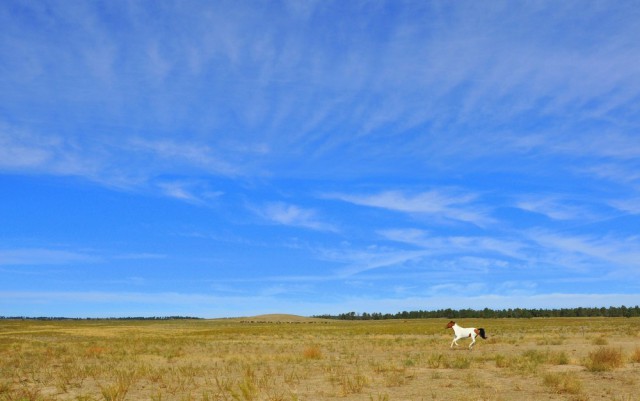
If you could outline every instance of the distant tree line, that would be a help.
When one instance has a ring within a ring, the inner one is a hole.
[[[369,313],[365,312],[360,314],[355,312],[342,313],[338,315],[329,315],[329,314],[313,316],[319,318],[345,320],[370,320],[405,319],[448,318],[452,319],[465,318],[529,318],[552,317],[640,317],[640,306],[630,307],[623,306],[617,307],[612,306],[607,308],[603,307],[599,308],[582,307],[572,308],[550,309],[529,309],[521,308],[497,310],[486,308],[480,310],[468,309],[454,310],[450,308],[430,311],[421,310],[415,311],[404,311],[393,314],[389,313]]]
[[[182,316],[151,317],[120,317],[98,318],[93,318],[89,317],[83,318],[59,317],[37,317],[15,316],[0,316],[0,320],[45,320],[49,321],[58,320],[173,320],[196,319],[203,319],[198,317]]]

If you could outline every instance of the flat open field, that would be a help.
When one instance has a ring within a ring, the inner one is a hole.
[[[448,349],[454,332],[444,329],[448,320],[326,321],[284,315],[222,320],[131,321],[0,321],[0,400],[370,400],[638,400],[640,396],[640,319],[610,318],[550,319],[470,319],[457,321],[463,327],[484,327],[489,339],[478,339],[474,351],[467,351],[468,340],[461,340],[459,349]]]

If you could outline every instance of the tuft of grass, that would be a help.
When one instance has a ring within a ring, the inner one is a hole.
[[[101,395],[105,401],[120,401],[125,400],[126,395],[129,389],[128,385],[118,382],[108,385],[100,386]]]
[[[405,367],[411,367],[416,365],[416,361],[413,359],[409,358],[405,360],[403,364],[404,364]]]
[[[610,371],[620,367],[623,365],[623,361],[622,352],[618,349],[607,347],[600,347],[595,351],[591,351],[585,361],[584,365],[590,372],[597,372]]]
[[[384,378],[384,382],[386,387],[400,387],[406,384],[408,379],[407,372],[401,369],[396,370],[392,370],[385,373]]]
[[[523,359],[530,361],[535,364],[538,365],[544,363],[548,360],[548,353],[534,349],[532,349],[525,351],[522,355]]]
[[[570,359],[566,352],[565,351],[561,351],[559,352],[554,352],[550,353],[548,358],[550,363],[557,365],[567,365],[570,363]]]
[[[537,345],[542,346],[557,345],[561,345],[565,342],[563,338],[543,337],[545,338],[538,339],[536,342]]]
[[[232,395],[235,400],[251,401],[257,399],[259,394],[259,390],[256,385],[252,380],[246,378],[237,385],[239,392],[232,392]]]
[[[630,360],[631,362],[640,363],[640,347],[637,347],[632,354],[631,353]]]
[[[104,386],[100,385],[100,391],[102,396],[105,401],[121,401],[125,400],[127,394],[132,384],[135,380],[135,372],[130,370],[118,370],[115,375],[115,382]]]
[[[322,359],[322,353],[320,347],[316,345],[312,345],[314,346],[309,346],[304,349],[303,352],[303,357],[306,359]]]
[[[505,368],[509,366],[509,361],[507,357],[506,357],[502,354],[496,354],[495,357],[495,361],[496,367],[501,368]]]
[[[458,356],[452,361],[451,366],[452,368],[461,369],[467,369],[471,367],[471,360],[469,357],[463,356]]]
[[[448,368],[450,366],[448,358],[446,358],[443,354],[437,353],[439,354],[432,354],[428,357],[427,361],[427,365],[432,369],[444,368]]]
[[[85,353],[86,357],[91,358],[101,358],[103,355],[107,350],[105,347],[97,346],[96,345],[88,347],[85,351]]]
[[[592,340],[592,344],[600,346],[604,346],[609,344],[608,340],[605,337],[601,336],[599,337],[597,337]]]
[[[363,374],[357,374],[352,376],[344,376],[340,378],[341,389],[343,395],[356,394],[361,393],[369,381]]]
[[[4,395],[2,394],[7,394],[9,393],[11,389],[11,385],[7,382],[0,382],[0,396]]]
[[[562,373],[548,373],[544,375],[543,380],[544,385],[551,388],[553,392],[557,393],[572,394],[580,394],[582,391],[582,383],[577,376],[573,373],[564,372]]]
[[[543,352],[536,350],[526,350],[521,356],[516,358],[512,366],[517,371],[523,373],[527,373],[532,374],[538,372],[538,367],[546,361],[546,356]]]
[[[12,393],[13,394],[8,394],[8,398],[0,398],[3,399],[9,400],[28,401],[39,401],[42,399],[40,393],[40,389],[36,388],[23,387],[18,390]]]
[[[495,358],[496,367],[501,368],[507,368],[515,373],[524,374],[533,374],[537,372],[540,365],[549,362],[550,357],[548,352],[544,352],[533,349],[525,351],[519,355],[505,356],[501,354],[496,355]]]

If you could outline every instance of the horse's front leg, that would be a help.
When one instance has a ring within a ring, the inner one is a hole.
[[[469,345],[469,349],[471,350],[476,341],[476,336],[471,336],[472,340],[471,344]]]
[[[451,344],[450,348],[453,348],[454,344],[457,346],[460,345],[457,342],[457,337],[454,336],[454,338]]]

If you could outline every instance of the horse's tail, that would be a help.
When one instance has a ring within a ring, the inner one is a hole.
[[[478,329],[479,333],[479,336],[484,339],[488,339],[487,338],[485,334],[485,330],[484,328],[480,328]]]

